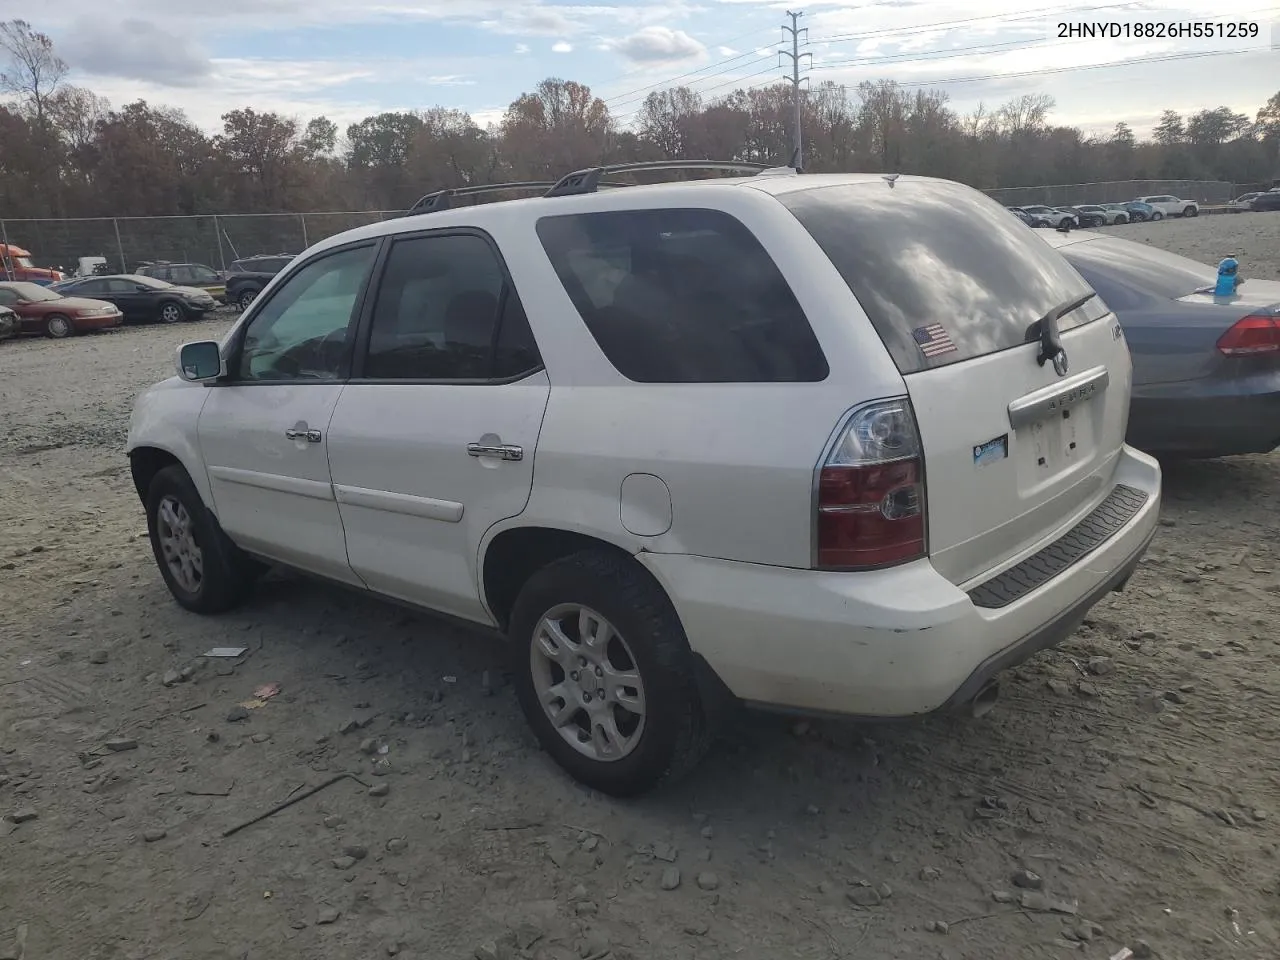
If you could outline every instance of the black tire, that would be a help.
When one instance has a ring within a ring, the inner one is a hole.
[[[1160,221],[1164,219],[1164,213],[1158,210],[1151,215],[1152,222]]]
[[[160,322],[171,325],[188,319],[188,312],[182,304],[174,300],[165,300],[160,304],[157,316]]]
[[[242,312],[248,309],[260,291],[256,288],[248,287],[239,291],[236,295],[235,304]]]
[[[593,549],[555,561],[534,574],[520,591],[511,615],[509,629],[516,690],[522,710],[545,750],[578,782],[615,797],[636,796],[666,781],[674,781],[694,768],[710,746],[710,730],[694,678],[692,657],[684,630],[668,597],[646,572],[628,558]],[[530,658],[538,624],[545,613],[562,604],[582,604],[609,620],[630,649],[644,687],[645,717],[639,741],[631,753],[617,760],[595,760],[580,753],[559,734],[538,699]]]
[[[154,556],[166,585],[177,602],[190,611],[202,614],[217,614],[233,608],[245,599],[262,566],[242,553],[223,532],[212,514],[206,509],[198,492],[182,466],[172,465],[158,472],[149,485],[146,506],[148,529]],[[169,497],[180,504],[191,519],[195,543],[202,556],[203,574],[196,589],[190,590],[180,584],[165,558],[161,542],[160,505]]]
[[[1184,218],[1191,217],[1196,217],[1198,214],[1198,209],[1194,207],[1189,206],[1184,209],[1182,215]]]
[[[45,330],[46,336],[56,339],[66,338],[75,335],[74,323],[66,315],[53,314],[45,317]]]

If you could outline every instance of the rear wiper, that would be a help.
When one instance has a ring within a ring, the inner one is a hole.
[[[1061,352],[1062,348],[1058,326],[1059,319],[1077,309],[1097,296],[1096,291],[1091,291],[1068,300],[1053,308],[1027,329],[1026,342],[1038,339],[1042,347],[1036,362],[1041,366],[1050,361]]]

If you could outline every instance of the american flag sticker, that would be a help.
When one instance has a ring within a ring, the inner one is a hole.
[[[957,347],[943,326],[937,322],[913,330],[912,335],[922,354],[927,358],[933,358],[947,353],[956,351]]]

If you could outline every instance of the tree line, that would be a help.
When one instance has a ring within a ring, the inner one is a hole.
[[[49,38],[20,19],[0,24],[0,90],[11,98],[0,105],[0,215],[10,218],[136,216],[406,208],[426,191],[478,183],[549,179],[598,163],[687,158],[787,163],[791,154],[793,104],[790,84],[743,88],[711,101],[685,85],[653,91],[636,113],[620,118],[583,83],[550,77],[511,102],[500,121],[482,129],[467,112],[442,106],[370,116],[343,129],[324,116],[302,119],[241,106],[222,115],[222,131],[209,136],[179,110],[141,100],[116,108],[89,90],[66,83],[68,69]],[[1125,122],[1103,138],[1052,122],[1053,98],[1026,93],[997,106],[958,113],[941,90],[909,89],[888,78],[855,86],[818,83],[803,96],[806,171],[890,171],[953,178],[982,189],[1130,179],[1204,179],[1249,184],[1280,178],[1280,91],[1250,116],[1220,105],[1185,116],[1166,110],[1149,139],[1139,139]]]

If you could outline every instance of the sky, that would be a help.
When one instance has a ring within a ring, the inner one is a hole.
[[[1159,5],[1084,0],[1049,5],[1050,0],[811,0],[801,7],[755,0],[606,0],[580,5],[529,0],[148,0],[62,0],[42,10],[13,0],[0,0],[0,19],[21,15],[50,37],[72,69],[69,81],[88,87],[117,106],[139,99],[179,107],[202,128],[216,133],[221,113],[244,105],[306,119],[323,114],[343,127],[373,113],[443,106],[467,111],[482,125],[499,122],[507,104],[548,76],[578,80],[604,99],[621,125],[631,125],[646,94],[679,83],[712,100],[741,86],[764,85],[790,71],[789,59],[779,56],[787,9],[802,10],[802,72],[811,84],[829,80],[850,85],[882,78],[945,90],[957,112],[993,106],[1026,92],[1053,96],[1052,121],[1104,134],[1122,120],[1143,136],[1166,108],[1186,113],[1223,104],[1252,116],[1280,84],[1280,0],[1242,0],[1241,9],[1224,19],[1216,2],[1181,0]],[[1143,22],[1211,24],[1214,33],[1243,22],[1246,35],[1165,39],[1058,39],[1057,21],[1132,24]]]

